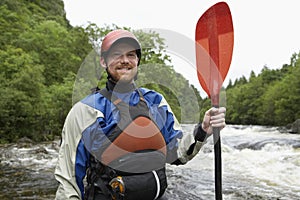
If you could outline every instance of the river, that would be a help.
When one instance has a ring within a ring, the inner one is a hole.
[[[285,133],[281,133],[274,127],[229,125],[221,131],[222,148],[223,180],[223,200],[242,200],[246,199],[261,200],[269,199],[286,200],[296,200],[300,199],[300,135],[296,135]],[[0,150],[1,155],[0,166],[1,191],[0,196],[0,200],[30,200],[47,200],[54,199],[57,184],[54,178],[53,173],[57,158],[59,146],[59,141],[37,144],[32,144],[28,143],[1,145]],[[186,165],[180,166],[167,165],[168,184],[169,186],[166,194],[169,200],[182,200],[214,199],[214,158],[212,136],[196,157]],[[188,132],[193,129],[193,125],[182,125],[184,130]]]

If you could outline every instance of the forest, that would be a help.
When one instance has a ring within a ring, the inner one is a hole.
[[[106,79],[106,73],[99,64],[99,46],[104,35],[114,29],[119,28],[132,29],[128,27],[120,27],[114,24],[99,27],[95,24],[91,23],[85,27],[72,27],[67,19],[62,0],[1,0],[0,5],[0,61],[0,90],[1,94],[0,103],[1,116],[0,121],[0,143],[15,142],[25,137],[37,142],[39,141],[52,140],[60,136],[62,127],[66,116],[74,103],[90,93],[93,87],[104,87]],[[283,66],[279,69],[273,70],[265,66],[259,74],[251,73],[250,77],[242,77],[229,83],[222,91],[221,96],[222,101],[227,110],[226,119],[228,124],[250,124],[276,126],[284,126],[300,118],[300,53],[294,53],[291,57],[290,63]],[[154,32],[145,32],[132,30],[146,48],[142,50],[142,58],[137,83],[140,86],[156,90],[165,96],[176,116],[181,123],[197,123],[211,104],[209,99],[201,97],[199,91],[180,74],[174,70],[170,56],[166,52],[166,45],[160,35]]]

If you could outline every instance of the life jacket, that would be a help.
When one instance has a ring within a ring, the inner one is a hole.
[[[97,152],[93,152],[90,161],[90,167],[87,174],[87,179],[88,185],[85,194],[85,199],[96,199],[105,196],[106,199],[125,199],[132,200],[137,199],[152,200],[162,196],[167,186],[165,170],[166,156],[167,153],[165,140],[159,128],[153,120],[146,103],[141,92],[137,89],[140,99],[137,105],[131,106],[116,97],[105,88],[98,92],[111,101],[115,105],[119,112],[120,120],[109,133],[106,140],[101,146]]]

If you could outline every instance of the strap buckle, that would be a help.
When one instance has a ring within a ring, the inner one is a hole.
[[[114,178],[109,182],[109,184],[111,187],[114,193],[121,196],[122,197],[124,197],[125,191],[125,185],[121,176],[118,176]],[[114,196],[113,199],[119,199],[113,195]]]

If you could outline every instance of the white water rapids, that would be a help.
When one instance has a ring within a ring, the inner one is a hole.
[[[285,133],[280,133],[275,127],[249,126],[239,126],[229,125],[221,131],[222,153],[223,200],[265,199],[296,200],[300,199],[300,135],[296,135]],[[0,170],[1,188],[0,199],[14,199],[18,200],[23,199],[53,199],[57,185],[53,175],[54,168],[57,160],[59,140],[51,143],[31,144],[12,144],[0,146],[1,159],[0,162]],[[211,136],[198,155],[191,161],[187,164],[182,166],[175,166],[167,165],[168,184],[169,186],[166,195],[170,200],[177,199],[196,199],[214,199],[214,158],[212,138]],[[190,132],[194,129],[194,125],[182,125],[185,131]]]

